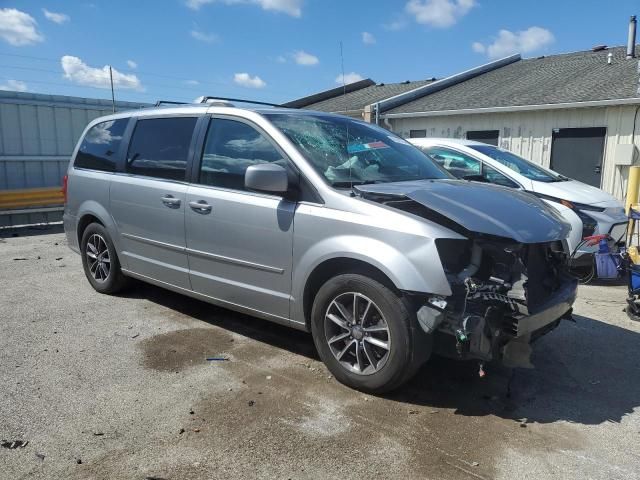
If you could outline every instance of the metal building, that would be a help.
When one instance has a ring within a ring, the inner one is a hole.
[[[51,187],[59,188],[75,145],[88,122],[100,116],[112,113],[113,106],[110,100],[6,91],[0,91],[0,227],[58,221],[61,217],[62,206]],[[115,110],[127,110],[145,107],[146,104],[118,101]]]

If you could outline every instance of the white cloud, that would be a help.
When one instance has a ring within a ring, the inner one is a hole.
[[[194,39],[207,43],[212,43],[216,42],[219,38],[216,34],[207,32],[205,32],[198,30],[191,30],[190,34]]]
[[[257,75],[252,77],[247,73],[236,73],[234,76],[234,82],[239,85],[248,88],[263,88],[266,86],[266,82],[265,82]]]
[[[282,56],[284,55],[278,55],[280,56],[276,57],[276,61],[279,63],[285,63],[287,62],[286,57]]]
[[[362,42],[366,45],[371,45],[376,43],[376,39],[374,35],[368,32],[362,32]]]
[[[22,46],[34,44],[43,41],[44,37],[37,29],[37,23],[35,19],[27,13],[11,8],[0,9],[0,37],[13,46]]]
[[[293,53],[292,57],[298,65],[309,66],[313,66],[319,64],[319,59],[315,56],[301,50]]]
[[[303,0],[186,0],[186,5],[193,10],[198,10],[204,5],[216,2],[221,2],[228,5],[239,4],[252,4],[259,5],[264,10],[269,10],[284,13],[294,17],[300,17],[302,14],[302,6]]]
[[[42,9],[42,10],[45,17],[49,20],[53,22],[58,24],[62,24],[69,21],[70,19],[69,15],[61,13],[52,12],[50,11],[45,8]]]
[[[0,90],[4,90],[24,92],[29,91],[26,83],[22,81],[10,79],[5,83],[0,85]]]
[[[135,61],[131,60],[127,60],[126,62],[129,68],[131,69],[135,69],[139,66],[138,65]]]
[[[537,26],[533,26],[525,30],[514,33],[508,30],[500,30],[496,39],[490,45],[485,45],[479,42],[473,42],[472,49],[478,53],[486,53],[490,58],[494,59],[504,57],[516,53],[528,53],[533,52],[551,44],[555,41],[554,35],[548,30]]]
[[[344,83],[345,84],[349,84],[357,82],[364,79],[360,74],[353,72],[351,72],[344,75],[344,79],[343,80],[343,75],[341,74],[336,77],[335,82],[341,85]]]
[[[110,88],[110,81],[109,66],[106,65],[101,68],[90,67],[79,58],[74,56],[66,55],[61,58],[61,64],[65,78],[79,85],[103,88]],[[141,91],[145,90],[135,74],[124,74],[115,69],[112,69],[113,81],[114,87],[124,89],[131,89]]]
[[[201,83],[197,80],[186,80],[184,83],[187,85],[192,86],[196,86],[200,84]]]
[[[467,14],[476,4],[476,0],[409,0],[404,9],[410,14],[414,16],[416,22],[438,28],[445,28],[454,25],[459,19]]]
[[[472,47],[473,51],[477,53],[485,53],[486,49],[486,48],[482,43],[478,42],[473,42]]]
[[[404,29],[407,25],[407,20],[401,15],[397,15],[394,20],[388,23],[383,24],[382,26],[385,30],[392,31],[398,31]]]

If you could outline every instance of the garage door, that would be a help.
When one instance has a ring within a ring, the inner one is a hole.
[[[564,129],[554,129],[552,140],[551,161],[550,168],[566,176],[599,188],[601,184],[601,175],[605,140],[606,128],[568,128]]]

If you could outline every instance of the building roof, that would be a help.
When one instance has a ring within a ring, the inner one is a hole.
[[[370,83],[366,86],[343,94],[343,88],[341,87],[319,94],[331,92],[335,93],[327,98],[302,105],[295,105],[301,101],[289,102],[283,106],[289,106],[314,110],[330,112],[349,112],[363,110],[365,106],[373,104],[377,102],[414,89],[435,81],[435,78],[426,80],[410,81],[398,83],[376,84],[369,80]]]
[[[585,51],[521,60],[496,69],[423,97],[388,110],[385,114],[440,111],[584,102],[604,100],[640,98],[638,81],[640,77],[638,58],[626,59],[626,47],[615,47],[598,51]],[[612,54],[612,63],[608,64],[608,54]]]

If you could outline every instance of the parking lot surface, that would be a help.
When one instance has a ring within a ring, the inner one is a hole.
[[[28,440],[26,447],[0,448],[0,478],[130,479],[253,478],[553,479],[564,478],[621,479],[640,478],[640,324],[629,320],[623,311],[625,286],[580,286],[574,323],[566,322],[535,345],[534,370],[489,369],[487,378],[477,378],[477,365],[436,358],[429,362],[409,385],[383,398],[364,394],[337,384],[319,360],[309,335],[232,312],[141,283],[121,295],[110,297],[93,292],[84,276],[79,257],[67,248],[63,235],[57,230],[24,230],[16,237],[0,236],[0,441]],[[506,394],[511,377],[511,396]]]

